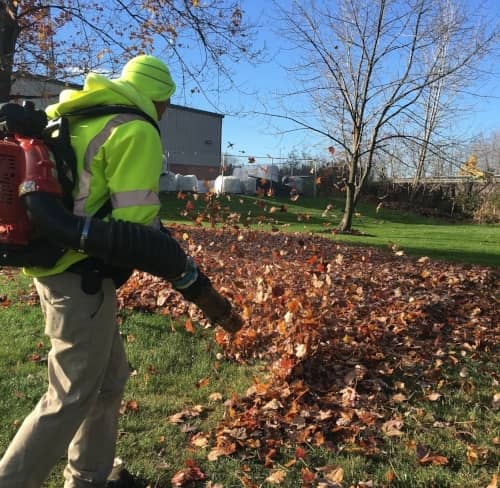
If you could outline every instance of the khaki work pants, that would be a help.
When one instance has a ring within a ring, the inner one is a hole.
[[[46,322],[45,332],[51,340],[51,349],[48,356],[48,389],[34,409],[23,422],[0,462],[0,488],[40,488],[59,459],[67,453],[68,462],[64,474],[66,488],[104,487],[114,461],[119,409],[124,389],[129,373],[129,368],[116,320],[116,291],[112,280],[104,279],[102,289],[92,296],[81,291],[81,277],[76,274],[67,272],[62,274],[34,280]]]

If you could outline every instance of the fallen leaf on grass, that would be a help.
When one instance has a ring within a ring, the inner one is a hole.
[[[121,406],[119,411],[121,415],[123,415],[127,412],[136,412],[139,410],[139,406],[137,401],[135,400],[131,400],[127,401],[122,401]]]
[[[207,447],[209,442],[209,437],[205,434],[203,433],[199,433],[194,435],[193,436],[189,441],[192,446],[199,448],[203,448]]]
[[[497,476],[498,475],[494,474],[490,483],[486,488],[497,488]]]
[[[199,416],[204,411],[204,407],[201,405],[196,405],[196,406],[189,408],[168,417],[169,422],[175,424],[182,423],[185,419],[190,418],[195,418]]]
[[[303,448],[299,446],[299,447],[296,448],[295,453],[295,457],[298,459],[303,459],[306,457],[307,453],[307,451]]]
[[[191,334],[194,334],[195,332],[195,330],[191,320],[189,319],[187,319],[184,324],[184,327],[187,332]]]
[[[308,468],[306,467],[305,467],[301,469],[301,478],[304,484],[304,485],[308,485],[314,481],[316,477],[315,473]]]
[[[281,484],[284,480],[286,476],[286,472],[283,470],[276,470],[268,476],[265,480],[267,482],[273,484]]]
[[[495,393],[493,397],[492,404],[492,408],[496,410],[500,409],[500,393]]]
[[[381,429],[384,434],[390,437],[397,436],[402,436],[403,432],[400,430],[403,425],[403,421],[402,420],[392,419],[394,420],[385,421],[387,422],[383,423]]]
[[[210,379],[208,378],[202,378],[204,379],[200,379],[196,384],[197,389],[198,388],[202,388],[206,387],[210,383]]]
[[[444,465],[448,464],[448,458],[444,456],[428,453],[430,454],[427,454],[423,457],[419,459],[419,463],[423,465],[427,464],[438,465]]]
[[[216,446],[210,451],[207,457],[208,461],[213,461],[217,460],[221,456],[228,456],[234,453],[237,447],[235,442],[234,442],[229,438],[223,435],[217,437],[217,442]]]
[[[28,356],[28,361],[35,362],[42,362],[43,360],[42,356],[39,354],[37,353],[33,353]]]
[[[473,445],[467,445],[467,453],[466,453],[469,464],[484,464],[487,462],[488,452],[489,452],[487,448]]]
[[[394,471],[390,470],[391,471],[386,472],[385,477],[386,481],[387,481],[390,483],[396,479],[397,477],[396,473]]]
[[[427,395],[426,396],[427,399],[434,402],[440,399],[442,395],[441,394],[436,392],[432,392]]]
[[[171,483],[173,487],[180,487],[191,486],[192,481],[197,481],[204,480],[206,477],[194,460],[188,460],[186,463],[186,468],[177,472],[171,479]]]
[[[407,399],[407,398],[404,394],[400,393],[396,394],[395,393],[392,397],[392,401],[396,402],[397,403],[401,403],[406,401]]]
[[[448,464],[448,458],[444,456],[433,453],[429,450],[423,446],[417,444],[416,449],[416,453],[418,458],[419,464],[424,465],[444,465]]]
[[[329,466],[319,470],[322,474],[322,475],[327,481],[331,483],[335,483],[340,485],[342,482],[344,477],[344,473],[343,468],[335,466]]]
[[[219,402],[223,400],[223,398],[222,394],[218,392],[213,392],[215,393],[210,394],[208,398],[210,402]]]

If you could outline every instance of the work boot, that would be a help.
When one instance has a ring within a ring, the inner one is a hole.
[[[106,488],[140,488],[140,485],[136,483],[134,476],[124,468],[120,468],[118,469],[114,469],[110,475],[107,482]]]

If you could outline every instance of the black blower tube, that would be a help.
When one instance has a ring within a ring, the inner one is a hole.
[[[71,214],[57,197],[48,193],[36,192],[22,196],[30,218],[38,231],[46,238],[61,246],[82,251],[94,257],[102,259],[105,263],[121,268],[135,268],[177,283],[192,263],[177,241],[168,234],[141,224],[111,220],[107,222],[94,218],[81,217]],[[186,299],[195,303],[212,322],[220,325],[230,333],[237,332],[243,325],[243,321],[239,314],[233,310],[231,303],[211,286],[210,281],[204,273],[198,271],[196,280],[184,289],[178,290]]]
[[[186,268],[187,256],[177,241],[166,233],[141,224],[115,220],[105,221],[92,217],[83,249],[81,249],[81,237],[85,224],[86,218],[71,214],[54,195],[42,192],[28,193],[22,197],[31,220],[43,236],[63,246],[76,250],[80,250],[92,256],[100,258],[107,264],[123,268],[135,268],[166,279],[171,282],[183,274]]]

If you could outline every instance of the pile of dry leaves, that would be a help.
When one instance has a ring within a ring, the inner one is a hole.
[[[210,439],[212,447],[209,459],[250,449],[258,452],[264,464],[271,467],[279,450],[286,446],[298,450],[308,445],[347,449],[368,454],[377,452],[384,436],[401,436],[405,420],[396,412],[416,390],[409,391],[408,384],[418,384],[417,392],[431,401],[438,399],[448,379],[443,373],[446,366],[459,364],[463,356],[471,357],[483,350],[494,355],[500,336],[498,297],[498,277],[494,270],[485,267],[437,262],[424,257],[416,260],[394,252],[344,245],[322,237],[252,231],[233,228],[223,230],[176,227],[176,237],[210,277],[215,287],[231,299],[246,320],[245,328],[233,338],[218,329],[214,336],[227,356],[238,361],[247,361],[256,358],[269,362],[269,375],[264,379],[257,380],[244,397],[227,401],[227,415]],[[162,280],[137,271],[119,292],[120,307],[170,314],[177,316],[190,312],[195,319],[204,319]],[[420,456],[421,463],[445,464],[446,458],[426,452]],[[465,388],[469,380],[465,371],[460,377]]]

